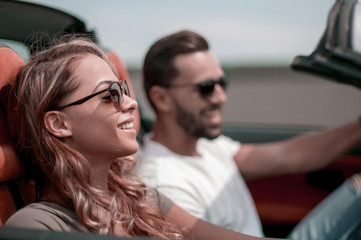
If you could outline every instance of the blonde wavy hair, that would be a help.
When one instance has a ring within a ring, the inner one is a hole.
[[[49,48],[34,55],[29,61],[19,72],[10,93],[10,112],[9,117],[10,129],[16,141],[16,148],[24,162],[29,173],[35,173],[36,183],[36,195],[38,200],[44,193],[44,189],[50,185],[55,186],[66,203],[68,208],[74,211],[81,222],[92,232],[102,234],[112,234],[120,236],[146,236],[166,239],[183,238],[181,232],[173,225],[167,221],[159,210],[149,206],[147,199],[147,190],[145,185],[137,179],[133,171],[132,161],[128,158],[116,159],[111,163],[108,180],[108,191],[99,190],[90,185],[90,169],[87,159],[80,153],[69,147],[63,140],[52,135],[45,129],[43,117],[46,112],[57,107],[62,98],[70,94],[77,88],[77,84],[73,77],[78,62],[87,54],[93,54],[105,60],[112,68],[116,76],[117,73],[103,51],[95,44],[89,40],[77,38],[70,38],[65,42],[57,43]],[[107,216],[108,221],[103,220]]]

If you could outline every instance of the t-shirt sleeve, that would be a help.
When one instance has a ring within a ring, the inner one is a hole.
[[[200,217],[204,216],[205,212],[204,204],[202,204],[202,202],[199,196],[195,196],[193,190],[193,194],[187,187],[184,186],[172,185],[161,184],[163,185],[158,185],[157,188],[162,195],[171,197],[173,202],[193,215],[200,218]]]
[[[67,231],[67,227],[65,223],[59,218],[54,215],[50,214],[47,212],[40,209],[33,208],[29,208],[25,207],[26,208],[21,209],[9,218],[5,224],[5,226],[34,229],[40,230],[57,231]]]
[[[149,192],[152,196],[151,201],[151,205],[154,207],[158,208],[163,214],[163,215],[167,215],[169,211],[174,204],[174,202],[166,196],[158,191],[157,189],[153,188],[149,188],[148,190]]]

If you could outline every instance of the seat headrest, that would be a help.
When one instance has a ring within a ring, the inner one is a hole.
[[[6,117],[7,106],[9,85],[12,84],[18,71],[24,64],[24,63],[20,56],[10,48],[4,44],[0,43],[0,181],[4,181],[21,176],[23,173],[23,169],[21,165],[20,161],[16,154],[11,141],[7,124]]]
[[[20,68],[24,65],[24,63],[20,56],[13,50],[6,45],[0,42],[0,67],[1,65],[0,72],[0,89],[7,84],[11,84]]]
[[[24,63],[20,56],[10,48],[4,44],[0,43],[0,111],[4,111],[5,113],[0,115],[0,143],[4,143],[9,141],[8,135],[8,131],[5,116],[7,103],[8,89],[7,85],[13,84],[15,77],[19,70],[24,64]]]

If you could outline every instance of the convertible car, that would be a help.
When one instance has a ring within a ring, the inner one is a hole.
[[[54,34],[61,35],[67,33],[81,33],[101,45],[98,41],[96,32],[88,29],[83,21],[63,11],[31,3],[18,1],[0,0],[0,226],[18,209],[34,201],[34,195],[32,181],[24,178],[24,168],[15,153],[9,137],[6,121],[6,85],[11,83],[19,68],[39,45],[43,46],[48,44],[47,38],[43,37],[41,42],[37,41],[40,33],[44,36]],[[255,180],[248,183],[258,209],[266,237],[285,237],[294,226],[315,206],[346,179],[355,173],[361,172],[361,152],[360,148],[356,148],[327,167],[317,171]],[[309,73],[329,80],[351,85],[357,88],[361,88],[361,47],[355,43],[361,39],[361,3],[355,0],[349,1],[344,0],[336,2],[330,12],[327,27],[318,45],[312,54],[308,56],[297,56],[291,64],[292,69]],[[225,135],[244,142],[258,142],[277,141],[310,131],[318,130],[312,127],[303,127],[262,126],[252,127],[253,126],[236,125],[223,125]],[[121,239],[111,236],[100,236],[95,234],[50,232],[35,230],[0,227],[0,240],[2,239]],[[142,105],[140,111],[136,113],[139,118],[139,122],[136,126],[141,141],[143,134],[151,130],[152,124],[152,119],[141,114]],[[117,67],[123,78],[129,79],[129,75],[118,54],[108,50],[108,56]]]

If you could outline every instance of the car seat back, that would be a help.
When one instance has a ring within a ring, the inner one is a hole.
[[[34,201],[33,185],[23,179],[24,169],[16,153],[11,140],[7,124],[6,117],[7,116],[8,94],[9,87],[13,82],[16,75],[19,70],[24,64],[23,60],[21,59],[19,55],[6,45],[0,42],[0,226],[4,224],[9,217],[18,209],[22,207],[26,204]]]

